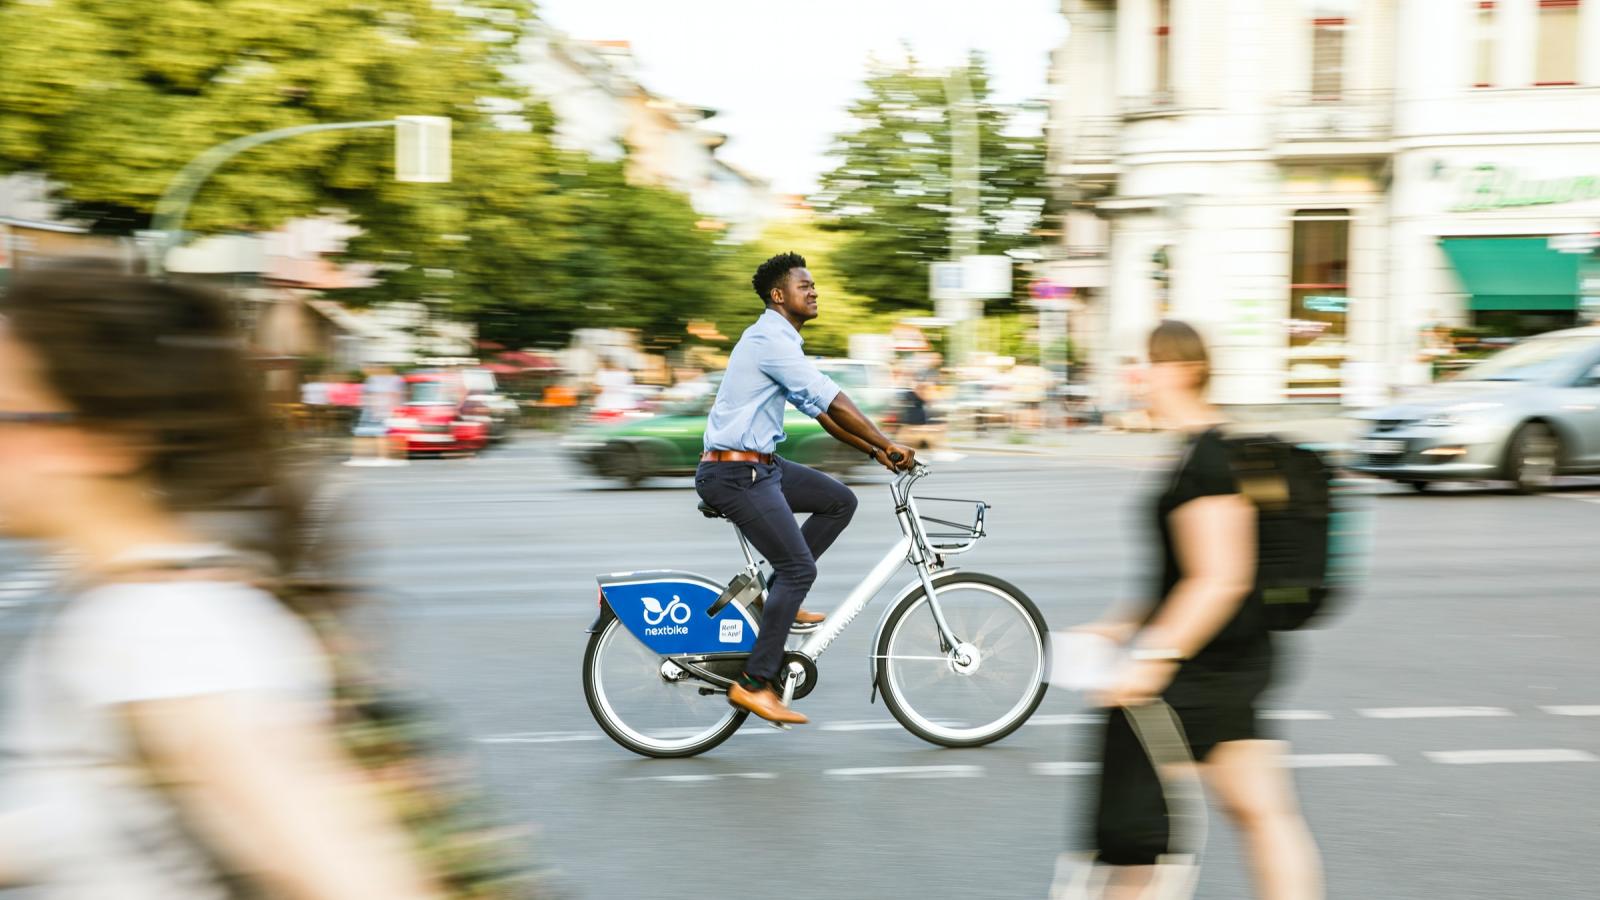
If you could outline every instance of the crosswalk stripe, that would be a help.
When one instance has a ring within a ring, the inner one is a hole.
[[[1499,707],[1473,706],[1461,706],[1457,707],[1406,707],[1361,709],[1356,712],[1367,718],[1382,719],[1456,718],[1463,717],[1506,717],[1514,715],[1510,710]]]
[[[1550,715],[1578,717],[1600,716],[1600,705],[1555,705],[1553,706],[1542,706],[1539,708]]]
[[[828,777],[849,778],[879,777],[917,779],[971,778],[980,777],[986,772],[983,767],[975,765],[936,765],[932,766],[899,766],[826,769],[823,774]]]
[[[1308,754],[1290,755],[1283,757],[1282,764],[1287,768],[1319,768],[1396,766],[1395,760],[1383,755],[1362,753],[1332,753],[1330,754]]]
[[[1034,763],[1031,768],[1034,774],[1048,776],[1080,776],[1097,774],[1100,768],[1099,764],[1091,762],[1067,761],[1054,761]]]
[[[773,780],[778,778],[777,773],[763,772],[742,772],[738,773],[700,773],[629,777],[620,780],[632,782],[657,781],[670,783],[707,782],[725,779],[756,780]]]
[[[1593,754],[1581,750],[1552,748],[1545,749],[1464,750],[1448,751],[1424,751],[1423,756],[1433,762],[1441,764],[1458,765],[1510,763],[1595,762],[1600,760]]]
[[[1275,710],[1269,709],[1260,711],[1260,715],[1263,719],[1293,721],[1316,721],[1331,720],[1333,717],[1331,713],[1315,710],[1303,710],[1285,709]]]

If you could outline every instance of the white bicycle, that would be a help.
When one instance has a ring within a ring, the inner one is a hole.
[[[819,658],[903,565],[911,565],[917,577],[898,592],[880,620],[868,665],[873,700],[880,692],[891,714],[910,732],[934,744],[968,748],[995,742],[1019,728],[1041,703],[1046,687],[1048,627],[1036,606],[1022,591],[998,577],[946,567],[947,557],[971,550],[985,534],[986,502],[911,496],[911,487],[930,472],[920,464],[891,481],[890,491],[902,537],[821,625],[797,633],[801,641],[786,652],[779,682],[786,703],[805,698],[817,685]],[[689,572],[664,569],[600,576],[599,613],[592,626],[583,664],[584,695],[598,724],[615,742],[636,753],[659,758],[692,756],[716,747],[738,730],[749,714],[728,705],[725,695],[741,671],[758,633],[767,580],[747,540],[735,529],[747,565],[727,586]],[[974,509],[969,523],[922,514],[918,503]],[[721,513],[701,503],[704,515],[720,519]]]

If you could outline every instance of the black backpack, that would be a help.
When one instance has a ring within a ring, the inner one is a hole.
[[[1258,560],[1257,585],[1269,629],[1283,631],[1299,629],[1322,618],[1347,598],[1355,583],[1364,557],[1365,518],[1357,482],[1344,478],[1319,450],[1269,434],[1243,436],[1224,435],[1230,466],[1242,492],[1258,509]]]

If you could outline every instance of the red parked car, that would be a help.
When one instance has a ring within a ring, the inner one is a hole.
[[[490,418],[470,402],[466,383],[459,372],[434,372],[405,375],[406,397],[404,404],[396,409],[388,422],[390,439],[408,454],[456,452],[475,453],[485,448],[490,440]]]

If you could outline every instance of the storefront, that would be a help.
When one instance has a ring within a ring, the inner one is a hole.
[[[1594,144],[1541,144],[1410,152],[1396,157],[1393,294],[1400,300],[1398,341],[1409,337],[1414,358],[1401,368],[1404,382],[1421,383],[1438,370],[1437,355],[1478,342],[1489,347],[1513,339],[1593,321],[1597,307],[1584,299],[1600,295],[1600,260],[1594,251],[1600,226],[1600,151]]]

